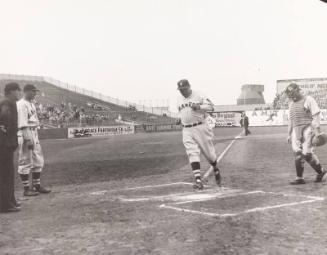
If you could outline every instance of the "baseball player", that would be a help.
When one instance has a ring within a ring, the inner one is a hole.
[[[16,200],[14,192],[15,175],[14,162],[14,153],[18,145],[17,136],[17,113],[16,102],[20,96],[20,86],[16,83],[8,83],[5,87],[5,97],[0,100],[0,212],[16,212],[20,211],[20,203]]]
[[[18,155],[19,159],[18,169],[24,188],[24,196],[35,196],[41,193],[50,193],[51,191],[41,186],[40,179],[41,174],[44,164],[44,159],[38,136],[37,128],[39,127],[39,120],[38,120],[36,108],[33,102],[34,99],[38,90],[33,84],[27,84],[24,88],[24,97],[17,102],[18,120],[18,137],[19,151]],[[32,173],[32,185],[33,189],[30,189],[29,178],[29,173]]]
[[[321,182],[326,172],[322,167],[317,156],[314,151],[314,147],[312,144],[313,135],[321,133],[320,128],[320,110],[314,98],[310,96],[304,96],[301,92],[300,88],[296,83],[292,83],[286,88],[285,93],[291,101],[289,108],[289,115],[288,142],[291,143],[295,158],[295,165],[297,177],[294,181],[290,182],[291,185],[305,184],[305,181],[303,177],[304,167],[304,163],[305,161],[316,171],[317,175],[315,182]]]
[[[213,103],[204,95],[200,92],[192,90],[188,80],[184,79],[178,82],[178,89],[181,94],[178,99],[178,108],[182,126],[183,126],[183,141],[193,172],[195,179],[194,189],[203,190],[203,184],[201,176],[200,159],[201,150],[206,158],[213,167],[217,185],[221,185],[221,178],[220,171],[217,165],[217,158],[212,140],[214,135],[212,129],[206,120],[209,115],[207,112],[213,110]]]

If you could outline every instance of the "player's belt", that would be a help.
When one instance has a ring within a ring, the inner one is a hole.
[[[24,127],[18,129],[20,130],[28,129],[33,130],[37,130],[37,126],[32,126],[28,127]]]
[[[188,128],[200,125],[203,123],[201,122],[196,123],[187,125],[183,125],[184,128]]]

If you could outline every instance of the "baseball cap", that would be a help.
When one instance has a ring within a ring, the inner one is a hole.
[[[23,90],[25,91],[23,92],[32,91],[40,91],[32,84],[29,84],[25,85]]]
[[[187,79],[183,79],[181,80],[177,83],[178,87],[178,90],[190,87],[189,81]]]
[[[11,91],[17,91],[15,90],[21,91],[19,84],[17,83],[11,82],[13,83],[10,83],[6,84],[4,90],[5,94],[7,94]]]
[[[295,83],[291,83],[286,89],[285,92],[287,95],[291,94],[295,91],[299,91],[300,89],[299,85]]]

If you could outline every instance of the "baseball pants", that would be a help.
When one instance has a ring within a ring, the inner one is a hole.
[[[34,145],[34,149],[33,150],[29,149],[27,145],[24,141],[22,136],[20,134],[18,137],[18,156],[19,160],[18,167],[18,173],[21,174],[25,175],[30,173],[30,172],[34,173],[33,172],[37,173],[42,171],[44,164],[44,159],[42,149],[39,140],[37,131],[36,129],[34,130],[30,130],[31,134],[32,141]]]
[[[313,131],[313,127],[311,125],[306,127],[305,127],[302,132],[302,138],[301,140],[297,139],[295,131],[293,129],[292,136],[292,149],[294,153],[295,159],[295,165],[298,177],[302,177],[304,169],[304,164],[305,160],[319,175],[321,172],[321,165],[317,156],[315,153],[314,147],[312,144]]]
[[[211,164],[215,162],[217,158],[212,140],[214,136],[212,128],[210,128],[208,124],[206,123],[200,125],[192,127],[187,128],[183,128],[183,143],[186,149],[186,152],[188,156],[190,163],[196,162],[200,162],[200,157],[201,151],[206,158]]]
[[[14,149],[9,147],[2,147],[1,145],[0,152],[0,163],[1,167],[0,168],[0,211],[8,209],[13,207],[16,206],[16,201],[14,193],[15,172],[14,165]]]

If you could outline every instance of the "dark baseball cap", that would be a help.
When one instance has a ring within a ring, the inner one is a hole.
[[[178,87],[178,90],[190,87],[189,81],[187,79],[183,79],[181,80],[177,83]]]
[[[6,84],[4,90],[5,94],[7,94],[11,91],[17,91],[15,90],[21,91],[19,84],[17,83],[11,82],[13,83],[10,83]]]
[[[291,83],[285,90],[285,92],[287,95],[291,94],[295,91],[299,91],[300,89],[299,85],[295,83]]]
[[[39,89],[37,89],[35,85],[31,84],[26,84],[28,85],[25,85],[23,90],[25,91],[23,92],[32,91],[39,91]]]

